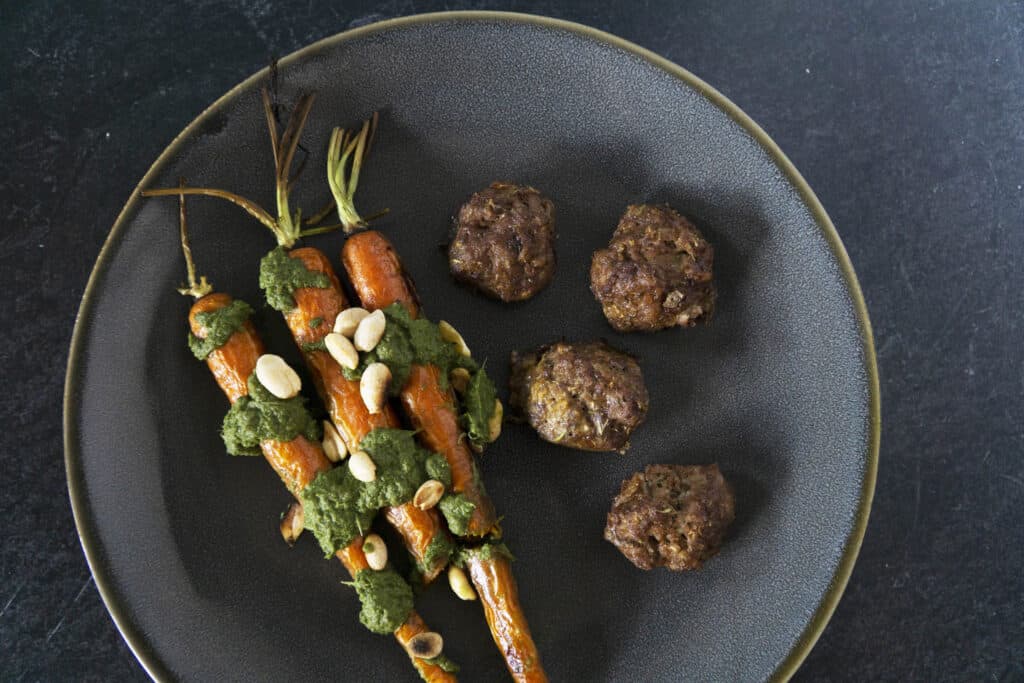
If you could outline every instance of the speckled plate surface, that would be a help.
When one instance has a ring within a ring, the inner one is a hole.
[[[683,69],[607,34],[564,22],[514,15],[469,13],[415,17],[364,27],[320,42],[281,61],[281,90],[286,99],[310,88],[320,93],[304,140],[312,156],[294,203],[315,211],[329,196],[320,176],[329,129],[382,111],[379,140],[361,182],[360,208],[392,210],[378,226],[393,240],[418,285],[428,316],[452,320],[502,383],[509,351],[561,338],[603,338],[641,357],[652,399],[648,422],[635,434],[629,455],[579,453],[543,443],[526,427],[511,426],[483,460],[484,477],[501,513],[527,615],[552,680],[759,680],[788,678],[814,643],[845,587],[866,524],[878,459],[878,388],[869,323],[852,268],[824,211],[795,169],[760,129],[722,96]],[[227,402],[185,344],[187,302],[173,291],[184,272],[177,245],[175,203],[132,196],[111,232],[87,289],[73,341],[66,392],[66,440],[69,486],[83,545],[108,608],[144,667],[159,680],[416,680],[416,676],[394,641],[364,631],[356,619],[357,601],[338,562],[326,561],[310,537],[290,549],[281,541],[276,522],[289,497],[265,462],[226,456],[217,432]],[[606,242],[626,204],[666,201],[695,220],[715,246],[720,308],[710,326],[648,335],[616,335],[587,289],[590,252]],[[737,490],[738,517],[725,549],[703,571],[686,574],[637,570],[601,537],[606,512],[623,479],[649,462],[705,463],[718,462]],[[533,184],[557,204],[559,268],[554,284],[529,303],[505,307],[453,284],[441,249],[451,215],[468,195],[496,178]],[[210,106],[156,161],[141,186],[171,186],[179,175],[272,203],[272,164],[258,97],[259,73]],[[269,233],[231,205],[197,198],[190,203],[195,257],[219,289],[258,303],[257,261],[273,245]],[[460,603],[439,585],[418,603],[468,681],[501,680],[505,672],[476,603]],[[264,308],[255,318],[271,349],[299,360],[278,314]],[[310,241],[336,258],[344,238],[334,234]]]

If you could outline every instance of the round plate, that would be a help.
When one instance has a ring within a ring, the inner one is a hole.
[[[732,103],[682,68],[612,36],[569,23],[519,15],[466,13],[419,16],[363,27],[317,43],[282,60],[279,79],[285,101],[311,89],[319,94],[303,141],[311,156],[292,204],[313,212],[329,197],[322,170],[329,131],[380,110],[382,125],[356,201],[363,212],[392,209],[377,225],[393,240],[417,284],[428,316],[454,322],[501,386],[509,351],[555,340],[604,338],[640,357],[651,396],[651,411],[627,455],[578,453],[542,442],[526,426],[511,426],[483,459],[483,474],[503,519],[526,612],[552,680],[755,680],[788,678],[821,632],[847,581],[864,531],[874,483],[879,425],[876,370],[867,314],[851,266],[824,211],[796,170],[764,133]],[[357,601],[338,562],[326,561],[310,537],[289,550],[276,527],[289,496],[262,459],[228,457],[217,432],[228,403],[185,345],[187,301],[173,291],[185,274],[177,242],[176,201],[132,195],[107,240],[87,289],[73,340],[66,390],[66,453],[70,493],[82,542],[105,603],[142,664],[156,678],[195,680],[416,680],[416,675],[394,640],[368,633],[357,621]],[[719,306],[711,325],[648,335],[613,333],[588,289],[590,252],[606,243],[627,203],[667,202],[695,220],[715,247]],[[692,574],[637,570],[601,537],[606,513],[623,479],[649,463],[719,463],[737,493],[737,519],[722,553]],[[451,281],[442,249],[452,214],[469,195],[497,178],[532,184],[553,198],[557,211],[559,269],[553,284],[533,300],[513,307],[487,300]],[[225,187],[272,207],[272,162],[258,91],[267,74],[260,72],[224,96],[185,129],[147,172],[141,187],[170,186],[182,175],[192,184]],[[274,245],[268,232],[227,202],[193,197],[189,215],[197,264],[219,289],[258,304],[257,260]],[[477,603],[461,603],[439,584],[419,599],[420,609],[468,680],[502,680],[504,670]],[[270,348],[300,362],[279,314],[264,307],[255,318]],[[337,260],[343,235],[310,239]]]

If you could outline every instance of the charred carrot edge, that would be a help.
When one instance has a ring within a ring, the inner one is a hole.
[[[346,379],[339,364],[325,350],[304,351],[307,364],[313,376],[317,390],[331,417],[349,448],[354,450],[365,435],[377,427],[400,427],[400,422],[390,406],[375,415],[369,412],[360,396],[359,381]],[[304,247],[290,251],[290,257],[301,261],[308,270],[326,274],[332,286],[325,288],[299,288],[292,294],[297,306],[284,316],[298,346],[320,342],[332,330],[336,316],[349,307],[336,274],[326,255],[317,248]],[[437,510],[422,510],[409,503],[385,510],[386,520],[398,531],[410,553],[422,569],[423,582],[430,583],[442,572],[447,563],[446,558],[437,559],[432,567],[423,567],[423,560],[436,534],[449,534]],[[321,323],[312,328],[310,322],[319,317]]]
[[[263,353],[263,345],[253,326],[248,321],[244,327],[233,334],[226,343],[207,357],[207,364],[219,385],[232,403],[247,394],[246,382],[254,370],[257,358]],[[260,444],[266,458],[294,496],[320,473],[332,467],[319,444],[312,443],[300,436],[289,442],[265,441]],[[230,303],[231,297],[219,292],[202,297],[193,305],[188,317],[193,334],[201,338],[205,336],[205,330],[196,318],[197,313],[216,310]],[[362,538],[358,538],[335,554],[352,576],[368,566],[362,547]],[[454,683],[458,679],[430,662],[410,655],[411,661],[423,678],[432,683]],[[414,635],[427,629],[421,617],[414,610],[402,626],[395,631],[395,637],[406,651],[409,641]]]
[[[469,562],[470,574],[477,588],[494,641],[505,658],[508,669],[517,681],[548,681],[518,598],[518,591],[508,558],[495,553],[489,560]],[[453,489],[457,472],[474,472],[473,456],[466,446],[466,441],[451,407],[454,403],[452,394],[441,390],[436,369],[415,367],[402,394],[402,401],[410,420],[420,431],[419,436],[427,446],[444,453],[453,471]],[[405,305],[412,316],[418,315],[419,306],[411,282],[405,273],[394,249],[383,235],[375,231],[368,231],[349,237],[343,249],[342,259],[357,294],[366,306],[387,306],[396,302]],[[487,507],[479,507],[492,516],[488,528],[495,526],[493,504],[473,479],[473,488],[480,500],[486,501]],[[489,523],[482,522],[478,529]]]
[[[428,448],[444,455],[452,471],[453,490],[466,496],[475,506],[468,527],[468,537],[481,538],[495,530],[497,521],[493,504],[479,485],[474,458],[452,406],[457,404],[450,388],[442,389],[437,367],[413,366],[408,380],[401,392],[401,401],[421,443]],[[358,297],[369,311],[395,303],[403,304],[413,318],[419,315],[419,304],[411,281],[406,274],[392,244],[378,231],[366,231],[349,237],[342,251],[343,264]]]
[[[509,671],[515,681],[522,683],[540,683],[548,681],[539,659],[538,651],[534,642],[520,604],[516,582],[512,574],[510,559],[496,552],[486,559],[477,558],[470,554],[466,561],[466,567],[483,605],[486,619],[496,645],[503,654]]]

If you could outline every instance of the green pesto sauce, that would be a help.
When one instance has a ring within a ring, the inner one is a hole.
[[[458,536],[463,536],[467,534],[470,519],[475,509],[475,504],[469,500],[461,493],[448,493],[441,500],[438,506],[446,520],[452,533]]]
[[[483,562],[490,560],[497,556],[502,556],[514,561],[514,557],[506,545],[501,542],[492,542],[483,544],[473,547],[462,547],[452,556],[452,562],[461,568],[465,568],[467,562],[471,560]]]
[[[452,369],[460,367],[476,372],[478,365],[473,359],[461,355],[454,344],[444,341],[436,324],[424,318],[412,319],[407,311],[401,304],[395,303],[383,309],[386,320],[385,334],[373,351],[361,355],[360,364],[353,370],[343,371],[348,379],[359,379],[365,367],[374,362],[384,362],[393,375],[388,390],[396,396],[406,384],[412,364],[429,365],[436,365],[441,371],[442,382],[447,383],[448,376]]]
[[[416,445],[412,431],[378,427],[365,436],[359,445],[359,449],[366,451],[376,465],[376,479],[371,482],[361,482],[354,477],[347,466],[336,467],[321,473],[300,493],[305,514],[305,528],[313,533],[327,556],[344,547],[369,528],[378,510],[387,506],[399,505],[411,500],[419,486],[427,479],[426,462],[432,454]]]
[[[482,368],[473,374],[463,398],[463,425],[471,441],[478,444],[484,444],[490,442],[490,429],[489,422],[494,412],[497,395],[494,385]]]
[[[251,314],[253,309],[242,300],[234,299],[228,305],[216,310],[197,313],[195,318],[206,331],[206,336],[201,339],[190,332],[188,338],[188,346],[198,360],[205,360],[210,353],[224,345],[233,334],[242,327]]]
[[[413,593],[409,583],[390,567],[380,571],[367,569],[357,572],[353,585],[361,602],[360,621],[367,629],[379,634],[391,634],[404,623],[413,609]]]
[[[456,549],[455,544],[447,533],[438,533],[434,535],[426,549],[423,557],[417,564],[416,568],[421,575],[431,572],[430,570],[446,564]]]
[[[460,671],[460,667],[443,654],[441,654],[434,658],[422,660],[438,667],[448,673],[457,673]]]
[[[327,288],[332,284],[326,274],[308,270],[300,260],[291,258],[283,247],[279,246],[262,258],[260,264],[259,283],[264,292],[268,304],[280,312],[288,312],[295,308],[293,294],[296,289],[308,287]]]
[[[306,342],[299,345],[303,352],[323,351],[327,351],[325,340],[323,338],[315,342]]]
[[[278,399],[261,384],[254,373],[247,379],[248,393],[233,404],[223,421],[221,433],[228,452],[233,455],[260,455],[260,442],[267,440],[290,441],[301,435],[313,441],[321,439],[321,425],[311,417],[305,406],[305,400],[301,395],[288,399]]]

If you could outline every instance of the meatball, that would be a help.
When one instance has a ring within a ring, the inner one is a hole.
[[[639,365],[633,357],[612,348],[603,342],[571,343],[559,342],[532,352],[511,354],[510,404],[514,414],[527,420],[544,440],[564,446],[591,451],[626,451],[631,434],[645,419],[650,402]]]
[[[668,206],[633,205],[628,207],[613,235],[609,247],[594,252],[590,272],[591,288],[611,326],[621,332],[658,330],[674,326],[691,326],[710,317],[716,297],[712,281],[713,249],[692,223]]]
[[[456,279],[475,287],[487,295],[505,302],[526,300],[534,296],[551,282],[556,268],[554,214],[553,203],[535,189],[496,181],[486,189],[476,193],[461,207],[454,225],[454,235],[448,248],[450,270]]]
[[[604,538],[612,543],[637,567],[647,570],[660,566],[676,571],[700,568],[705,561],[717,554],[727,530],[735,516],[734,494],[716,464],[690,466],[666,465],[651,465],[624,481],[608,515]]]

